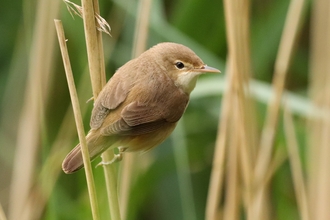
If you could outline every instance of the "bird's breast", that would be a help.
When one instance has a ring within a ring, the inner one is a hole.
[[[126,149],[127,152],[142,151],[147,151],[157,146],[163,142],[173,131],[176,126],[176,123],[168,123],[165,125],[160,129],[156,131],[147,134],[135,136],[131,136],[127,137],[121,139],[120,144],[122,146]]]

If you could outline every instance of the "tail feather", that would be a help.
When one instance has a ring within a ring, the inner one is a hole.
[[[62,164],[62,168],[65,173],[68,174],[72,173],[82,168],[83,166],[83,161],[82,157],[80,144],[79,144],[67,155]]]
[[[66,174],[70,174],[80,169],[84,166],[80,144],[78,144],[65,158],[62,164],[62,168],[63,170]],[[111,146],[111,138],[109,141],[109,137],[92,138],[90,134],[88,134],[86,138],[89,152],[90,159],[91,161],[94,159],[102,153],[108,148]]]

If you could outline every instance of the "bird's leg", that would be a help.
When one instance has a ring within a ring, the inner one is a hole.
[[[123,151],[124,153],[127,148],[119,147],[118,146],[119,152],[118,154],[114,154],[114,155],[113,159],[107,162],[103,162],[102,160],[99,164],[98,163],[96,167],[103,165],[103,166],[108,165],[110,165],[116,162],[118,162],[122,160],[123,156]]]

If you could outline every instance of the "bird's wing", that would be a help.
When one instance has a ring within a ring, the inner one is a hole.
[[[115,110],[120,104],[124,102],[128,94],[134,83],[133,79],[120,79],[122,76],[119,74],[113,76],[113,78],[108,82],[103,90],[102,90],[94,104],[94,106],[91,117],[90,123],[91,129],[96,129],[100,128],[104,121],[111,111]]]
[[[115,134],[120,135],[140,135],[149,133],[155,131],[159,129],[163,126],[169,123],[174,123],[178,121],[181,117],[184,112],[186,107],[188,103],[189,97],[188,95],[182,95],[175,98],[169,97],[165,100],[161,100],[155,101],[151,103],[147,103],[136,101],[129,104],[122,110],[121,114],[121,118],[115,122],[107,126],[103,127],[101,133],[104,135],[111,135]]]

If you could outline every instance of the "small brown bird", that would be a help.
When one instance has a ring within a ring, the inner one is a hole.
[[[186,109],[191,91],[194,89],[198,76],[206,72],[221,72],[218,70],[208,66],[190,49],[180,44],[172,43],[160,43],[141,54],[140,56],[128,62],[120,68],[119,68],[100,93],[95,101],[90,122],[91,129],[86,137],[91,161],[110,147],[114,148],[118,147],[121,152],[126,151],[146,151],[162,143],[171,133]],[[63,162],[62,168],[65,173],[72,173],[83,167],[83,160],[79,143],[66,157]]]

